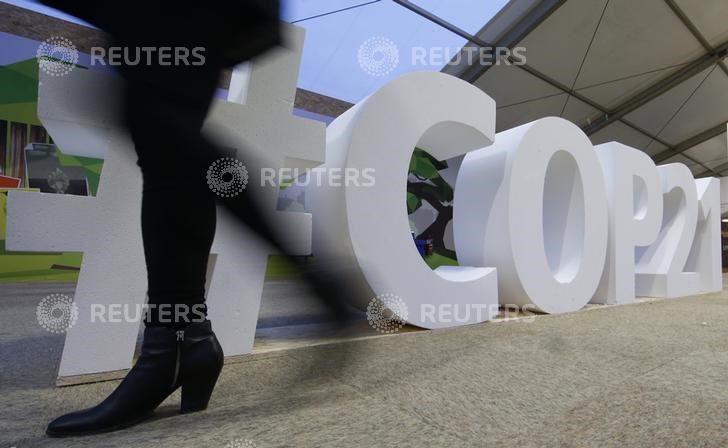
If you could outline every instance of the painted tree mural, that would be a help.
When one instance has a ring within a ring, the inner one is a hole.
[[[446,247],[444,242],[446,228],[452,219],[453,215],[452,203],[453,199],[453,188],[439,173],[448,167],[447,161],[439,161],[420,148],[415,148],[410,162],[407,192],[407,202],[408,214],[412,214],[422,207],[424,201],[437,211],[437,216],[431,224],[423,230],[418,229],[417,239],[432,237],[434,253],[455,260],[456,256],[454,251]]]

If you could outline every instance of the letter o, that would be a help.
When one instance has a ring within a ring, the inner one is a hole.
[[[543,312],[556,313],[575,311],[581,308],[592,298],[599,284],[605,262],[608,232],[608,205],[604,180],[599,160],[589,139],[577,126],[562,118],[548,117],[497,134],[495,145],[466,154],[457,179],[454,202],[454,237],[459,263],[471,266],[495,266],[497,270],[501,304],[525,305],[531,303]]]

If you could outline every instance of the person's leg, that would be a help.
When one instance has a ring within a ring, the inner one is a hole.
[[[215,200],[222,204],[235,218],[281,253],[286,254],[281,235],[273,225],[270,212],[259,207],[250,188],[231,198],[215,198],[206,183],[206,170],[218,159],[229,155],[203,137],[200,131],[217,85],[221,69],[230,58],[225,48],[215,48],[233,28],[220,30],[216,22],[203,17],[191,27],[185,27],[166,16],[166,11],[145,10],[148,14],[128,21],[100,11],[113,30],[127,30],[131,35],[115,35],[123,47],[162,47],[179,46],[190,48],[207,45],[190,40],[190,33],[203,37],[210,30],[215,39],[209,40],[203,66],[128,66],[121,69],[125,82],[124,118],[135,145],[144,181],[142,216],[143,235],[148,274],[150,304],[173,306],[177,304],[198,305],[204,302],[205,273],[215,226]],[[194,412],[205,408],[222,366],[223,353],[208,320],[183,327],[184,321],[168,325],[153,313],[153,322],[146,329],[140,358],[119,387],[105,400],[94,408],[65,415],[51,422],[46,430],[49,435],[62,436],[108,431],[133,424],[143,419],[177,388],[182,387],[182,412]],[[347,286],[344,276],[328,270],[318,270],[290,255],[289,260],[297,265],[316,294],[342,322],[348,318],[348,312],[342,297],[355,295],[355,291]],[[247,166],[256,167],[245,148],[239,148]],[[167,34],[170,29],[182,34]],[[135,27],[130,31],[128,24],[133,22]]]
[[[210,55],[204,67],[175,71],[164,78],[164,70],[136,68],[126,73],[128,87],[126,112],[127,121],[139,158],[144,180],[143,232],[149,279],[150,304],[203,303],[204,277],[215,220],[215,200],[242,224],[283,255],[288,255],[282,242],[284,238],[272,218],[273,210],[266,210],[257,203],[256,188],[249,188],[232,197],[216,197],[209,189],[206,178],[207,170],[215,161],[231,155],[207,139],[200,130],[214,93],[222,66],[219,60]],[[360,292],[350,286],[340,267],[338,273],[329,266],[325,269],[296,257],[288,256],[289,261],[296,265],[316,295],[340,322],[345,322],[350,315],[342,291],[352,296]],[[236,156],[249,168],[253,184],[258,182],[259,162],[248,148],[240,147]]]
[[[191,164],[192,159],[211,157],[204,153],[210,149],[199,136],[217,82],[221,66],[211,65],[191,70],[174,70],[152,66],[129,67],[122,70],[125,82],[124,117],[136,150],[143,177],[142,231],[148,274],[148,291],[152,321],[146,326],[140,357],[117,389],[96,407],[61,416],[50,423],[45,431],[52,436],[70,436],[110,431],[132,425],[148,417],[163,400],[178,388],[182,388],[181,412],[196,412],[206,408],[223,364],[223,351],[203,313],[205,279],[210,247],[214,236],[216,208],[213,194],[200,179],[203,175],[198,164]]]
[[[138,79],[136,73],[128,78],[124,109],[127,125],[134,143],[143,177],[142,216],[142,233],[148,278],[149,315],[147,324],[182,326],[187,322],[199,319],[204,312],[206,274],[210,248],[214,237],[216,216],[215,197],[204,182],[199,181],[200,173],[187,162],[190,151],[204,152],[206,144],[194,145],[208,109],[205,99],[211,97],[217,82],[219,67],[210,67],[179,75],[187,82],[171,81],[167,88],[162,89]],[[173,91],[180,84],[189,86],[186,92]]]

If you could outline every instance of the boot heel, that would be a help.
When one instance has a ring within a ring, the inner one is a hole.
[[[181,398],[180,413],[189,413],[201,411],[207,408],[208,404],[224,363],[224,357],[222,349],[210,326],[209,321],[205,321],[205,326],[196,327],[192,325],[185,330],[184,342],[185,346],[182,365],[180,373]]]
[[[181,393],[181,402],[180,411],[182,414],[191,413],[202,411],[207,408],[219,374],[219,370],[213,377],[196,381],[189,384],[182,384]]]

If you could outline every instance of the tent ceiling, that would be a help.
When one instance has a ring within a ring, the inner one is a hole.
[[[728,17],[728,2],[718,0],[716,1],[707,1],[703,0],[699,1],[691,0],[675,0],[679,7],[683,10],[690,20],[707,40],[711,46],[716,46],[721,42],[728,40],[728,28],[725,21],[720,18]]]
[[[446,71],[472,82],[497,101],[497,130],[504,130],[544,116],[562,116],[582,126],[595,144],[614,140],[644,150],[660,163],[683,162],[697,175],[728,175],[728,142],[725,125],[728,120],[728,66],[725,59],[728,50],[728,2],[723,0],[567,0],[512,0],[499,14],[479,31],[476,37],[479,41],[498,42],[511,30],[528,25],[528,31],[510,45],[526,47],[527,64],[523,67],[500,65],[485,67],[447,67]],[[539,7],[546,12],[535,17],[534,13]]]

